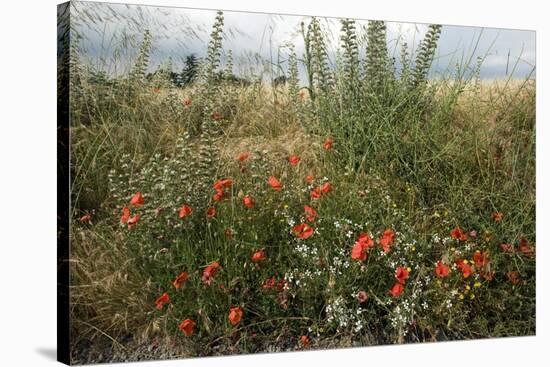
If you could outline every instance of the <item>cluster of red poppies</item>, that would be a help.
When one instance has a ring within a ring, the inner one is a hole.
[[[370,249],[375,247],[375,241],[366,233],[360,233],[359,236],[351,250],[351,259],[357,261],[366,261],[368,257],[368,252]],[[409,269],[402,267],[398,267],[396,271],[395,277],[398,281],[389,289],[389,294],[393,297],[397,297],[403,293],[405,281],[408,277],[409,273]],[[378,240],[378,243],[384,252],[387,253],[391,251],[391,246],[394,242],[395,238],[395,233],[392,229],[388,228],[381,235]],[[360,298],[366,300],[366,294]]]
[[[484,251],[476,250],[473,255],[471,260],[460,258],[455,259],[455,267],[462,273],[462,277],[466,279],[476,272],[487,281],[491,281],[494,277],[495,272],[491,268],[490,260],[488,251]],[[525,238],[521,238],[519,242],[517,251],[512,244],[506,243],[500,244],[500,249],[505,253],[512,254],[516,252],[530,257],[534,256],[534,248]],[[468,235],[461,227],[457,226],[450,232],[451,238],[461,242],[467,241],[471,237],[477,237],[477,231],[471,231]],[[450,275],[451,269],[440,260],[436,265],[435,269],[435,273],[438,278],[444,278]],[[506,274],[512,284],[520,284],[520,277],[518,271],[510,271]],[[501,222],[503,218],[503,214],[499,212],[493,212],[491,218],[496,222]],[[491,235],[486,238],[490,239]]]
[[[202,280],[206,285],[211,285],[215,275],[220,266],[218,262],[213,262],[203,269]],[[243,308],[239,306],[235,306],[230,308],[228,315],[229,322],[234,326],[240,322],[243,316],[244,312]],[[180,323],[179,328],[186,336],[191,336],[197,323],[193,320],[188,318],[184,320]],[[181,289],[184,284],[189,278],[189,274],[186,272],[181,272],[172,283],[175,289],[177,290]],[[156,299],[155,303],[156,309],[161,310],[166,305],[170,303],[170,295],[166,292]]]
[[[395,241],[396,234],[393,229],[387,228],[381,234],[376,241],[367,233],[360,233],[351,250],[351,260],[364,262],[368,259],[369,251],[378,244],[385,255],[390,252]],[[476,251],[470,261],[462,258],[455,259],[456,268],[461,272],[464,279],[468,278],[475,272],[487,280],[491,280],[495,274],[490,267],[489,253],[485,251]],[[317,210],[308,205],[304,205],[304,221],[293,226],[291,230],[294,235],[302,241],[312,237],[316,230],[312,226],[318,216]],[[120,220],[122,224],[127,224],[129,229],[135,228],[140,218],[139,212],[132,215],[132,209],[142,206],[145,200],[140,192],[136,192],[131,199],[129,205],[123,208]],[[399,297],[404,291],[411,269],[404,266],[398,266],[393,276],[395,280],[393,285],[387,293],[392,297]],[[223,178],[216,181],[213,186],[214,192],[212,200],[215,204],[230,196],[230,192],[234,182],[231,178]],[[534,256],[534,248],[522,237],[516,250],[513,245],[506,243],[500,245],[503,252],[510,253],[516,252],[530,256]],[[276,280],[274,276],[265,280],[260,287],[265,290],[276,290],[284,295],[284,290],[288,289],[288,284],[285,279]],[[220,267],[219,262],[215,261],[204,268],[201,280],[206,285],[211,285]],[[311,201],[315,202],[332,191],[332,186],[330,182],[325,182],[313,188],[310,194]],[[228,318],[231,325],[236,326],[243,319],[244,311],[240,305],[229,308]],[[458,226],[450,232],[451,237],[459,242],[467,241],[471,237],[477,236],[477,232],[473,231],[468,233]],[[434,269],[436,277],[440,279],[450,276],[451,271],[450,266],[439,260]],[[187,336],[192,335],[197,322],[191,319],[184,319],[178,327]],[[255,265],[267,260],[267,255],[264,249],[256,249],[251,256],[251,260]],[[172,283],[176,290],[180,290],[189,278],[189,273],[181,272]],[[273,175],[268,177],[267,184],[276,192],[283,190],[283,185],[279,179]],[[156,309],[160,310],[170,302],[170,296],[166,291],[155,302]],[[242,205],[247,209],[254,209],[256,202],[250,194],[242,195]],[[183,220],[193,214],[193,209],[187,204],[183,204],[178,213],[179,218]],[[249,157],[249,153],[244,152],[236,156],[241,172],[245,172],[245,162]],[[514,284],[518,284],[521,280],[518,272],[508,272],[508,279]],[[300,163],[301,159],[298,155],[291,155],[288,159],[288,163],[294,167]],[[212,206],[206,209],[206,218],[211,219],[216,216],[216,207]],[[366,302],[368,296],[365,291],[360,291],[357,296],[360,303]],[[332,148],[333,142],[332,138],[327,138],[323,145],[324,149],[328,150]],[[503,221],[503,213],[495,212],[491,217],[496,222]],[[301,342],[304,347],[310,342],[306,335],[301,337]],[[310,185],[314,180],[313,175],[308,175],[304,178]],[[226,238],[232,238],[232,229],[225,229]]]
[[[212,198],[213,202],[219,202],[228,196],[233,183],[232,178],[224,178],[216,181],[213,186],[215,192]],[[211,285],[220,265],[216,260],[203,269],[201,281],[206,285]],[[291,229],[299,239],[307,239],[314,233],[314,229],[307,223],[301,223]],[[283,279],[277,281],[273,277],[266,280],[262,285],[262,289],[275,289],[282,291],[288,288],[288,283]],[[245,312],[241,306],[230,307],[228,316],[229,322],[234,326],[240,322]],[[192,336],[196,324],[195,320],[187,318],[180,323],[179,328],[186,336]],[[330,192],[332,187],[328,181],[314,190],[311,195],[314,200]],[[181,272],[172,283],[176,290],[180,289],[189,278],[189,273]],[[160,310],[171,301],[169,294],[165,291],[155,302],[156,309]],[[133,228],[139,219],[139,213],[130,226],[130,208],[124,207],[121,223],[129,223],[129,229]],[[314,208],[305,204],[304,209],[305,217],[308,222],[314,222],[318,214]],[[263,248],[254,252],[250,258],[253,263],[259,263],[266,260],[267,256]],[[283,184],[274,176],[269,176],[267,182],[272,189],[278,192],[282,190]],[[183,204],[178,213],[180,220],[192,215],[193,209],[187,204]],[[255,202],[251,195],[243,195],[243,206],[248,209],[254,208]],[[249,158],[249,153],[240,153],[236,158],[240,165],[240,171],[245,172],[244,162]],[[140,206],[144,204],[143,196],[138,191],[131,200],[131,205]],[[291,166],[296,166],[301,160],[299,156],[291,155],[288,160]],[[207,209],[206,216],[210,219],[215,217],[217,209],[213,206]],[[333,142],[331,138],[327,138],[323,146],[327,151],[332,148]],[[305,348],[309,342],[307,336],[302,336],[300,341]],[[225,236],[229,238],[233,235],[231,229],[225,229]],[[310,183],[314,180],[312,175],[308,175],[305,180]]]
[[[132,217],[130,208],[126,205],[122,210],[122,214],[120,220],[121,224],[127,224],[129,229],[134,228],[137,224],[140,218],[140,214],[134,214]],[[137,207],[135,208],[142,206],[144,203],[144,199],[141,192],[136,192],[133,196],[130,201],[130,206]]]
[[[409,276],[410,269],[402,266],[400,266],[396,269],[395,273],[395,277],[396,281],[389,291],[389,293],[392,297],[396,297],[400,296],[403,292],[405,283]]]
[[[479,276],[488,281],[493,279],[495,272],[491,270],[489,255],[488,251],[482,251],[476,250],[473,255],[470,261],[459,257],[455,261],[456,268],[461,272],[464,279],[469,278],[474,272],[478,272]],[[368,257],[368,251],[375,246],[374,240],[366,233],[360,233],[351,251],[351,256],[352,260],[361,261],[366,261]],[[398,297],[403,293],[405,282],[409,275],[410,269],[403,267],[398,267],[395,275],[396,281],[389,291],[389,294],[393,297]],[[525,238],[521,238],[517,250],[510,244],[504,243],[500,245],[501,249],[505,252],[510,253],[518,252],[527,256],[534,256],[534,249],[532,245],[529,245]],[[378,239],[378,243],[385,253],[389,253],[395,238],[395,232],[391,229],[386,229]],[[442,261],[444,260],[439,260],[435,267],[435,276],[440,279],[450,276],[451,268]],[[463,229],[458,226],[451,231],[451,238],[462,242],[468,240],[469,236]],[[512,284],[519,284],[521,280],[518,271],[512,271],[507,273],[508,278]],[[493,213],[492,218],[497,222],[501,221],[503,216],[502,213]],[[477,232],[471,231],[470,236],[477,237]]]
[[[219,202],[228,196],[228,190],[233,186],[233,180],[230,178],[224,178],[216,181],[213,186],[215,192],[212,197],[213,202]],[[120,220],[122,224],[127,224],[129,229],[135,228],[140,218],[140,214],[131,215],[130,207],[125,206],[122,211],[122,215]],[[319,199],[324,195],[328,194],[332,189],[331,182],[325,182],[312,190],[310,194],[312,199]],[[309,237],[313,234],[314,229],[305,223],[294,227],[293,230],[299,238],[305,239]],[[189,204],[184,203],[179,210],[178,217],[182,219],[189,217],[193,214],[193,209]],[[273,175],[268,178],[267,182],[272,189],[278,192],[282,190],[283,186],[279,179]],[[141,192],[136,192],[130,201],[131,206],[138,207],[144,204],[144,199]],[[242,199],[244,207],[248,209],[253,209],[255,205],[255,199],[249,194],[245,194]],[[244,173],[245,169],[244,163],[251,155],[247,152],[242,152],[236,158],[240,165],[240,171]],[[309,222],[313,222],[318,213],[311,206],[305,206],[306,217]],[[209,206],[206,211],[207,220],[215,217],[217,213],[215,206]],[[300,162],[301,158],[296,155],[291,155],[288,159],[291,166],[296,166]],[[329,136],[322,145],[325,150],[331,150],[334,142]],[[81,218],[81,222],[91,222],[91,215],[86,215]],[[312,183],[314,179],[313,175],[307,175],[305,178],[308,183]]]

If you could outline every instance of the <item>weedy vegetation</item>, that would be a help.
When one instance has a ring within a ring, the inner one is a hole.
[[[217,12],[204,59],[188,56],[182,73],[174,72],[170,59],[149,74],[149,59],[154,40],[150,31],[144,31],[128,72],[114,77],[82,59],[78,35],[73,35],[60,76],[70,71],[71,184],[72,214],[70,259],[72,348],[74,362],[193,356],[530,335],[535,334],[535,86],[532,78],[491,82],[479,80],[480,61],[466,63],[437,78],[429,76],[442,26],[432,25],[414,53],[401,41],[397,58],[388,48],[385,22],[373,21],[360,28],[353,19],[342,19],[336,60],[331,60],[323,23],[314,17],[300,27],[306,50],[300,55],[288,44],[289,57],[278,61],[277,70],[287,71],[276,83],[236,77],[231,53],[224,49],[224,14]],[[107,345],[109,353],[93,351],[93,345]],[[301,85],[299,71],[307,73]]]

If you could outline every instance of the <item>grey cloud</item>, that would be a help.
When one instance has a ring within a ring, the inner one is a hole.
[[[123,72],[131,62],[145,29],[149,29],[153,36],[153,50],[151,58],[151,69],[155,68],[164,60],[171,56],[176,68],[180,67],[184,57],[192,52],[203,57],[206,51],[206,44],[216,11],[179,8],[76,2],[73,17],[76,30],[84,36],[81,46],[92,63]],[[436,75],[453,69],[455,62],[463,63],[468,60],[475,61],[477,57],[485,57],[480,76],[486,78],[504,77],[507,63],[509,69],[516,64],[515,76],[523,77],[529,74],[535,66],[535,32],[503,29],[485,29],[473,27],[443,26],[435,63],[431,71]],[[303,52],[304,46],[300,31],[300,23],[310,17],[236,12],[226,11],[224,15],[225,21],[224,49],[232,49],[236,62],[236,69],[243,73],[252,68],[256,72],[260,71],[268,60],[286,59],[288,50],[280,45],[292,42],[299,56]],[[398,39],[405,40],[412,49],[416,48],[428,27],[423,24],[387,22],[389,50],[394,50]],[[339,20],[332,18],[321,18],[321,23],[330,40],[329,53],[332,63],[334,61],[339,34]],[[360,20],[356,24],[358,29],[366,26],[368,21]],[[119,60],[113,61],[117,55]]]

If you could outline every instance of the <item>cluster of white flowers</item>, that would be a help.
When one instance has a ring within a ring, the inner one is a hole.
[[[316,278],[320,277],[323,275],[320,269],[311,270],[307,268],[305,271],[298,269],[292,269],[284,275],[284,279],[289,283],[287,284],[292,284],[297,287],[304,286],[307,281]]]
[[[412,251],[416,250],[416,240],[415,240],[402,244],[402,248],[406,251]]]
[[[337,250],[337,254],[332,259],[331,265],[330,263],[328,267],[329,272],[333,275],[342,275],[342,271],[343,269],[347,269],[350,267],[349,256],[343,248],[341,248]]]
[[[358,333],[365,327],[366,323],[362,315],[366,310],[359,308],[354,309],[348,306],[343,296],[339,296],[329,302],[325,309],[328,323],[336,326],[338,330],[348,329],[351,328],[353,332]],[[356,295],[352,295],[355,301]]]
[[[294,219],[289,217],[287,217],[287,224],[288,224],[290,228],[290,232],[292,233],[292,228],[296,223]]]
[[[318,257],[318,251],[315,245],[309,245],[304,242],[300,242],[302,243],[298,243],[294,248],[294,251],[298,254],[304,258],[312,258],[317,259]]]
[[[390,316],[390,320],[391,326],[395,329],[402,329],[404,333],[403,335],[406,335],[406,328],[402,328],[408,323],[409,319],[410,308],[409,304],[404,301],[400,304],[396,305],[392,311]]]
[[[343,225],[344,226],[347,227],[351,227],[356,231],[360,231],[363,227],[363,226],[367,227],[369,223],[365,223],[364,225],[359,223],[355,223],[351,220],[347,218],[333,218],[333,224],[335,229],[341,229]],[[348,230],[345,235],[349,238],[356,233],[352,232],[354,231]]]
[[[411,300],[414,301],[418,299],[423,293],[423,287],[429,283],[424,284],[422,281],[422,279],[418,279],[414,282],[413,291],[411,295]]]

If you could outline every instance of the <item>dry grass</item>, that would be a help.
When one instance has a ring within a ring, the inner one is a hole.
[[[77,344],[80,339],[93,339],[97,337],[105,337],[117,344],[116,340],[122,333],[131,331],[138,336],[140,330],[143,337],[148,338],[157,328],[148,316],[151,312],[151,307],[141,291],[145,293],[152,292],[150,280],[143,274],[138,271],[134,263],[138,260],[129,255],[120,236],[110,229],[108,223],[90,229],[78,229],[71,226],[71,235],[70,272],[71,276],[70,297],[71,310],[70,319],[78,332],[72,334],[73,342]]]

